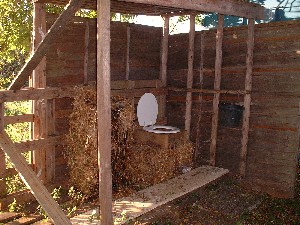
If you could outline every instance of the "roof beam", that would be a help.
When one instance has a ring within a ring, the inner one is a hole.
[[[193,10],[205,12],[214,12],[222,14],[235,16],[249,18],[260,19],[264,19],[264,7],[253,3],[249,3],[245,1],[223,0],[213,0],[215,1],[207,0],[184,0],[186,1],[178,0],[121,0],[119,1],[127,2],[156,5],[175,8],[179,8],[187,10]]]
[[[82,0],[70,0],[69,4],[67,5],[65,9],[52,26],[48,31],[44,38],[38,46],[33,54],[23,67],[17,76],[12,83],[9,88],[9,90],[17,90],[21,88],[27,80],[30,75],[32,72],[38,65],[48,50],[51,46],[51,43],[61,34],[65,27],[65,26],[71,19],[82,4]]]

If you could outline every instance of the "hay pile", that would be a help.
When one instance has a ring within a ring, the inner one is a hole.
[[[180,142],[173,145],[172,144],[167,148],[161,148],[161,146],[151,142],[146,143],[135,143],[134,148],[129,151],[126,164],[127,165],[126,169],[127,169],[126,173],[131,175],[130,180],[131,185],[138,189],[142,189],[148,186],[156,184],[174,177],[181,172],[182,166],[192,166],[193,145],[189,142]]]
[[[86,87],[82,88],[77,88],[73,104],[73,111],[70,117],[70,128],[69,133],[66,137],[67,149],[65,153],[68,162],[68,166],[70,173],[71,185],[75,186],[78,189],[88,198],[98,195],[98,177],[97,134],[97,116],[96,93],[95,89],[90,87]],[[123,171],[125,170],[125,158],[131,142],[132,140],[134,129],[134,110],[131,104],[127,99],[120,97],[112,97],[112,159],[113,179],[114,187],[117,188],[126,184],[127,176]]]
[[[160,146],[151,142],[143,143],[139,143],[138,140],[134,140],[133,136],[135,125],[135,119],[134,108],[129,100],[122,97],[112,97],[112,159],[113,187],[114,191],[124,190],[127,188],[143,188],[163,181],[171,178],[178,174],[178,169],[182,166],[192,166],[193,147],[191,143],[179,139],[171,142],[169,148],[164,149]],[[70,173],[70,184],[74,186],[88,198],[93,197],[98,195],[98,182],[97,141],[97,131],[96,92],[94,88],[88,87],[77,88],[73,103],[74,107],[70,119],[70,131],[66,138],[67,142],[67,149],[65,155],[68,161],[68,165]]]

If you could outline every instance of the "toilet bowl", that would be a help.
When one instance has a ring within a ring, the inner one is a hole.
[[[180,132],[180,129],[172,126],[159,125],[155,125],[157,119],[158,111],[158,105],[157,101],[155,97],[152,93],[145,93],[140,99],[138,103],[137,110],[137,114],[139,125],[142,126],[145,131],[153,133],[162,134],[169,134],[176,133]]]

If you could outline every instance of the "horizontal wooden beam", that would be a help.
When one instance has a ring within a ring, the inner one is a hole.
[[[239,95],[243,95],[248,92],[247,91],[241,90],[215,90],[205,89],[187,88],[168,88],[169,91],[182,92],[191,92],[196,93],[213,94],[217,93],[224,94]]]
[[[75,86],[68,86],[64,87],[59,87],[37,88],[28,88],[14,91],[10,90],[0,91],[0,103],[18,101],[31,100],[52,99],[57,98],[72,97],[76,94],[76,90]],[[166,94],[167,90],[160,88],[161,82],[155,80],[147,81],[140,81],[136,82],[126,81],[119,82],[115,81],[111,82],[112,88],[112,95],[119,95],[131,97],[134,96],[138,97],[147,92],[153,92],[158,95]],[[93,87],[96,88],[94,84],[88,86],[82,86],[80,87],[87,88]]]
[[[12,90],[0,91],[0,103],[7,102],[19,101],[30,100],[51,99],[56,98],[73,97],[76,91],[73,86],[69,86],[67,87],[59,87],[39,88],[31,88],[18,90],[14,91]]]
[[[46,53],[51,47],[51,43],[58,38],[64,29],[66,24],[69,22],[81,5],[83,0],[71,0],[65,9],[52,26],[44,37],[41,43],[37,47],[33,54],[23,67],[17,76],[12,83],[9,88],[11,90],[17,90],[22,88],[34,69],[36,68]]]
[[[6,116],[2,119],[4,119],[4,125],[19,123],[29,122],[33,122],[34,115],[32,114],[23,114],[25,115],[10,116]]]
[[[146,4],[177,8],[188,10],[192,10],[204,12],[215,12],[220,14],[229,15],[248,18],[263,19],[264,17],[264,7],[253,3],[249,3],[245,1],[227,0],[213,0],[215,1],[207,0],[190,0],[186,1],[178,0],[167,0],[169,1],[163,0],[121,0],[126,2]]]
[[[58,144],[63,144],[63,138],[60,136],[51,136],[43,139],[31,140],[30,140],[14,143],[19,152],[22,153],[29,151],[36,150],[46,149],[48,146],[52,146]]]

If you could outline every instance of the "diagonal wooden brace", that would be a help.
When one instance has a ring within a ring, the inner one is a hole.
[[[44,210],[49,217],[53,220],[54,224],[61,225],[70,225],[71,223],[60,207],[55,201],[44,185],[42,183],[37,176],[29,166],[25,159],[17,149],[14,144],[8,136],[6,132],[0,132],[0,146],[10,159],[13,164],[15,168],[19,173],[21,178],[26,185],[30,190]]]
[[[26,63],[21,70],[10,86],[8,90],[17,90],[21,88],[27,80],[30,75],[32,72],[37,66],[45,55],[48,50],[51,46],[51,43],[61,34],[65,27],[65,26],[71,19],[75,13],[80,7],[82,4],[83,0],[70,0],[69,4],[67,5],[65,9],[62,13],[57,19],[56,21],[49,30],[40,44],[39,44],[34,53]]]

